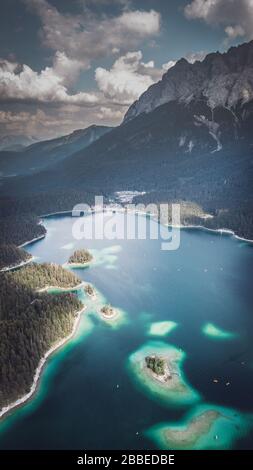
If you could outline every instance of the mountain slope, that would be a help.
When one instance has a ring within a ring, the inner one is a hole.
[[[236,121],[230,111],[219,107],[211,111],[207,104],[202,100],[187,105],[176,102],[166,104],[147,114],[143,114],[106,134],[87,148],[50,167],[50,171],[46,171],[29,178],[14,178],[13,182],[8,181],[7,193],[27,194],[31,191],[38,191],[58,189],[90,189],[110,193],[117,190],[136,189],[147,191],[168,191],[172,196],[185,198],[208,204],[230,205],[235,199],[242,201],[251,196],[252,154],[252,138],[250,133],[253,123],[253,102],[249,103],[240,108],[243,117]],[[241,185],[237,192],[234,187]],[[214,121],[219,128],[214,129]]]
[[[175,66],[170,69],[163,75],[162,80],[152,86],[146,91],[141,96],[129,109],[125,116],[125,122],[144,112],[149,112],[161,105],[176,100],[185,103],[189,103],[203,97],[211,109],[221,105],[226,108],[233,109],[239,102],[244,103],[251,101],[253,97],[253,41],[236,47],[230,48],[228,52],[222,54],[218,52],[207,55],[203,62],[188,63],[186,59],[182,59],[177,62]]]
[[[27,174],[36,172],[49,166],[54,163],[62,160],[78,150],[83,149],[91,144],[111,129],[110,127],[93,125],[85,129],[77,130],[70,134],[65,136],[50,140],[36,143],[19,152],[14,152],[4,151],[0,152],[0,173],[2,176]]]

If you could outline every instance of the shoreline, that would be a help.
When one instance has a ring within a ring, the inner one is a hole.
[[[174,225],[168,225],[168,227],[170,227],[182,229],[194,229],[212,232],[218,234],[224,234],[229,235],[238,240],[246,242],[250,244],[253,244],[253,239],[247,239],[240,236],[236,234],[233,230],[224,228],[214,229],[210,228],[200,225],[182,225],[178,226]]]
[[[230,235],[234,238],[238,240],[246,242],[253,245],[253,239],[248,239],[236,234],[236,232],[231,229],[223,228],[219,228],[215,229],[206,227],[202,225],[174,225],[170,224],[166,225],[162,224],[159,220],[156,220],[158,223],[167,227],[183,229],[189,229],[204,230],[215,233],[220,234],[225,234]],[[62,215],[60,214],[71,215],[73,211],[61,211],[59,212],[54,212],[43,215],[37,216],[40,218],[46,218],[51,216]],[[108,210],[123,212],[121,211],[127,212],[127,208],[111,208],[108,206],[103,209]],[[132,211],[133,214],[139,214],[147,216],[152,217],[152,214],[146,212],[138,211]],[[21,247],[27,245],[38,239],[45,238],[46,234],[39,237],[18,246]],[[93,208],[89,215],[93,215],[96,211],[95,212]]]
[[[23,243],[24,244],[18,245],[18,248],[23,248],[21,247],[27,246],[27,245],[37,241],[45,238],[46,237],[46,233],[42,235],[41,235],[30,240]],[[44,225],[40,223],[39,223],[36,225]]]
[[[64,292],[69,292],[77,290],[82,288],[85,286],[85,282],[84,281],[79,284],[75,286],[71,287],[67,287],[53,286],[46,286],[42,288],[38,289],[36,289],[36,291],[41,293],[42,292],[47,292],[47,291],[55,289]]]
[[[65,210],[67,211],[62,211],[56,212],[40,215],[37,217],[42,218],[46,218],[52,216],[64,214],[67,215],[72,214],[72,210]]]
[[[33,256],[31,256],[28,260],[24,261],[23,261],[20,263],[16,265],[7,266],[7,267],[1,269],[0,272],[7,272],[11,271],[20,267],[22,267],[30,263],[31,262],[32,262],[37,258]]]
[[[99,313],[102,319],[106,320],[107,321],[113,320],[117,318],[119,315],[118,311],[114,311],[114,313],[110,316],[108,316],[102,312],[101,311],[100,309]]]
[[[88,267],[92,262],[92,261],[92,260],[85,263],[68,263],[68,262],[63,264],[63,267],[75,269],[80,269]]]
[[[32,384],[30,389],[28,393],[19,398],[14,402],[4,407],[0,411],[0,421],[7,414],[14,409],[19,407],[31,399],[37,390],[37,387],[48,358],[55,352],[63,346],[70,340],[73,338],[78,328],[81,316],[85,311],[87,307],[84,305],[80,311],[76,312],[77,316],[74,322],[71,333],[66,337],[62,339],[52,346],[44,355],[40,360],[38,365],[35,371]]]

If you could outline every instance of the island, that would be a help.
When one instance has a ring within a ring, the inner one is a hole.
[[[66,271],[60,266],[49,264],[38,264],[32,263],[13,272],[0,273],[0,381],[1,385],[0,394],[0,417],[29,398],[33,394],[46,358],[56,349],[64,344],[74,333],[77,327],[81,313],[85,310],[85,306],[74,293],[64,292],[52,295],[46,292],[39,292],[38,289],[52,284],[66,288],[80,283],[79,279],[70,272]]]
[[[94,287],[91,285],[89,289],[91,293],[90,296],[90,302],[84,295],[84,301],[88,306],[89,311],[91,316],[93,316],[101,321],[108,327],[113,329],[117,329],[128,323],[127,313],[122,309],[118,307],[116,308],[107,302],[107,300],[98,290],[94,291]],[[83,290],[85,291],[87,287],[86,285]],[[94,297],[92,293],[93,288]]]
[[[152,356],[146,356],[145,359],[146,366],[147,368],[150,372],[153,377],[161,382],[165,382],[172,378],[168,365],[165,358],[154,355],[150,355]]]
[[[252,420],[251,416],[242,414],[233,409],[214,405],[204,404],[197,407],[190,411],[182,421],[178,423],[161,423],[152,427],[144,434],[157,444],[159,448],[163,449],[184,450],[188,450],[229,449],[233,444],[234,440],[247,433],[252,426]]]
[[[96,292],[94,288],[89,284],[87,284],[86,286],[85,284],[84,290],[88,297],[89,297],[94,300],[96,299]]]
[[[156,400],[163,403],[168,406],[190,404],[200,399],[199,394],[187,382],[184,376],[183,369],[183,362],[186,356],[182,350],[161,341],[150,341],[130,355],[128,362],[128,370],[136,386]]]
[[[68,266],[72,267],[73,268],[85,267],[93,260],[93,256],[92,255],[89,251],[84,249],[79,249],[81,250],[76,250],[69,258],[68,262]]]
[[[113,308],[110,304],[103,306],[100,311],[102,315],[105,319],[114,319],[117,315],[117,310]]]

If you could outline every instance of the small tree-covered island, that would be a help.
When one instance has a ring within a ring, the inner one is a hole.
[[[96,297],[96,292],[94,288],[89,284],[87,284],[86,286],[85,284],[84,290],[87,296],[93,299],[97,298]]]
[[[180,349],[161,341],[150,341],[129,356],[128,369],[130,374],[133,378],[138,388],[140,388],[152,398],[169,406],[182,404],[189,404],[199,400],[199,394],[185,379],[183,369],[183,364],[186,354]]]
[[[103,306],[100,311],[102,315],[105,319],[112,319],[116,317],[117,315],[117,310],[114,308],[109,304]]]
[[[37,264],[33,263],[14,272],[0,274],[0,417],[29,398],[34,391],[46,358],[72,336],[77,326],[81,314],[86,308],[74,293],[68,291],[80,284],[80,280],[73,274],[54,264]],[[50,294],[41,290],[50,290],[50,286],[56,286],[62,288],[63,292]]]
[[[68,265],[74,268],[85,267],[93,260],[93,256],[92,255],[88,250],[84,249],[79,249],[81,250],[77,250],[69,257],[68,264]]]
[[[145,358],[146,366],[151,372],[154,376],[154,377],[162,382],[165,382],[172,378],[172,376],[170,372],[169,367],[167,363],[165,358],[154,355],[150,355],[152,356],[146,356]]]

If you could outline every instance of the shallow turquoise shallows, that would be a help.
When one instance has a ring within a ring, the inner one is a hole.
[[[227,440],[222,434],[227,426],[209,426],[207,435],[199,442],[194,439],[194,448],[214,448],[213,439],[217,439],[219,448],[253,448],[252,418],[253,406],[253,246],[229,236],[194,229],[182,230],[180,248],[175,251],[161,251],[161,240],[75,240],[72,235],[73,218],[66,216],[53,216],[43,220],[47,230],[46,238],[25,247],[36,258],[36,262],[55,262],[63,265],[76,248],[86,248],[92,252],[94,259],[89,268],[72,270],[82,279],[94,285],[98,293],[96,302],[90,302],[74,338],[50,358],[42,374],[37,392],[33,399],[0,422],[0,449],[153,449],[173,445],[173,441],[164,442],[156,433],[164,426],[182,429],[201,409],[229,410],[229,416],[239,416]],[[152,344],[158,344],[166,351],[174,350],[181,351],[183,359],[180,363],[180,370],[187,387],[194,392],[194,400],[166,400],[154,392],[154,387],[142,385],[129,365],[134,352],[152,349]],[[119,309],[120,315],[118,322],[107,323],[95,311],[104,301]],[[103,224],[103,215],[84,217],[86,227],[94,216]],[[88,299],[80,291],[79,296],[85,303]],[[130,223],[134,224],[136,216],[132,214]],[[178,437],[174,446],[181,448]],[[228,339],[224,332],[234,333]],[[147,220],[143,216],[140,223],[144,224]],[[172,436],[170,431],[165,435]]]

